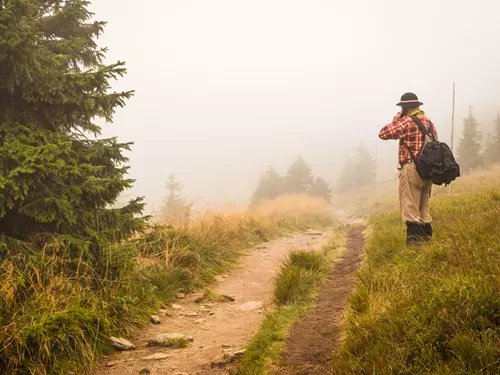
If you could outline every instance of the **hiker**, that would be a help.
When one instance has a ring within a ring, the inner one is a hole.
[[[435,128],[420,108],[423,104],[414,93],[405,93],[398,104],[403,109],[394,117],[392,122],[381,129],[378,137],[384,140],[399,140],[399,198],[402,217],[407,227],[407,244],[414,244],[431,238],[433,234],[432,223],[432,218],[429,211],[429,203],[433,181],[429,180],[423,180],[417,171],[415,161],[422,150],[425,138],[412,116],[416,116],[421,122],[427,131],[437,139],[437,133]]]

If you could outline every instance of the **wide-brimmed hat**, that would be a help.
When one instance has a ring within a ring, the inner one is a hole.
[[[419,101],[417,95],[413,93],[409,92],[404,94],[403,94],[400,101],[397,105],[402,107],[403,108],[410,108],[417,107],[421,105],[423,105],[423,103]]]

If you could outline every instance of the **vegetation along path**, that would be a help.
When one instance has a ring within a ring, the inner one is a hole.
[[[350,294],[354,286],[354,274],[361,264],[364,243],[363,226],[354,226],[348,233],[346,250],[339,260],[334,266],[330,278],[322,285],[315,307],[311,308],[294,326],[285,344],[283,356],[281,364],[275,373],[282,375],[316,375],[331,374],[332,364],[330,359],[333,351],[338,344],[341,334],[343,315]]]
[[[258,246],[242,259],[239,267],[229,274],[221,277],[210,293],[197,293],[180,298],[178,302],[158,314],[162,322],[158,325],[152,325],[131,340],[137,349],[116,353],[105,359],[95,370],[95,375],[136,375],[140,373],[153,375],[178,374],[201,375],[223,373],[223,369],[218,367],[217,363],[224,360],[224,354],[238,354],[238,350],[245,347],[259,328],[264,315],[262,311],[273,303],[274,276],[283,259],[290,251],[298,249],[320,249],[326,244],[327,236],[321,232],[308,232],[269,242],[263,246]],[[166,342],[167,345],[186,346],[181,348],[148,345],[148,341],[164,333],[176,333],[192,337],[193,341],[188,343],[182,340]],[[221,301],[222,296],[234,297],[234,301]]]

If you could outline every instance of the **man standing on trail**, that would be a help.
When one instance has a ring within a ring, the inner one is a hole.
[[[424,145],[425,136],[420,130],[416,122],[420,120],[425,129],[437,139],[437,132],[431,121],[419,107],[423,104],[414,93],[405,93],[398,104],[403,109],[393,119],[391,123],[383,127],[379,134],[379,138],[386,140],[392,139],[399,140],[399,162],[400,166],[399,183],[399,197],[403,220],[407,226],[407,244],[413,244],[432,237],[432,220],[429,210],[429,203],[432,185],[432,181],[422,179],[416,169],[415,160],[421,152]]]

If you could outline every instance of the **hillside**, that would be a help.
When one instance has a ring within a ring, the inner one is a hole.
[[[370,217],[365,262],[360,271],[357,290],[350,300],[345,327],[345,339],[335,357],[333,370],[335,374],[392,374],[396,373],[419,374],[500,374],[500,253],[500,199],[498,168],[487,172],[481,172],[465,177],[453,186],[453,196],[446,196],[441,189],[432,203],[436,232],[434,240],[418,248],[406,248],[404,242],[404,230],[398,212],[376,214]]]

